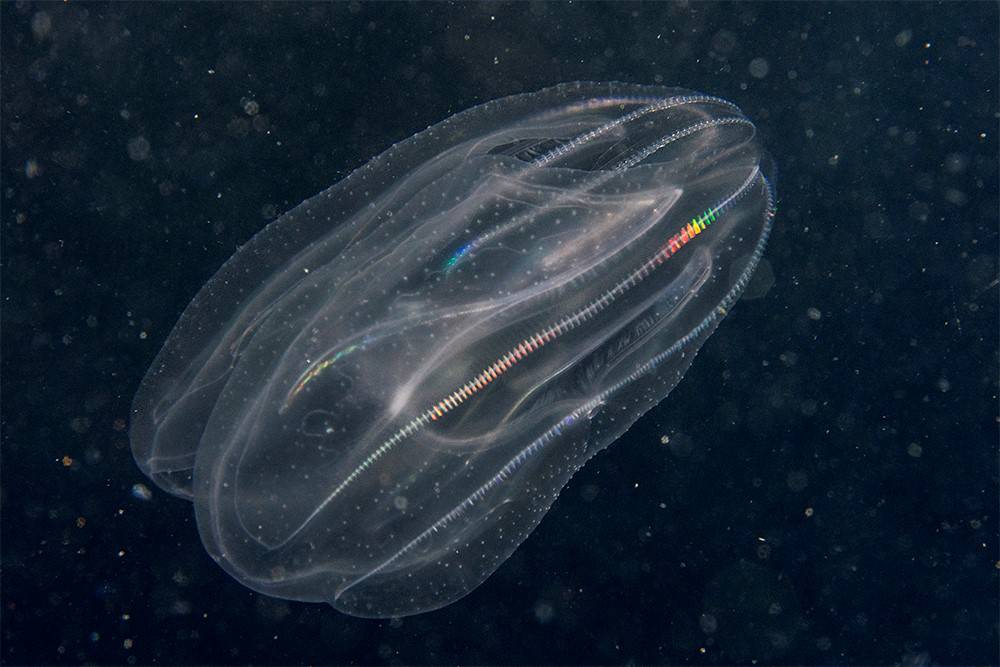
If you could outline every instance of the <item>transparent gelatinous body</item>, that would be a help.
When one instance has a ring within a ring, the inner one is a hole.
[[[406,615],[438,608],[467,594],[493,572],[536,526],[572,474],[669,393],[746,284],[762,253],[773,215],[773,198],[752,124],[731,102],[683,90],[581,82],[503,99],[458,114],[387,150],[344,180],[273,222],[237,252],[199,292],[167,340],[135,399],[131,440],[138,465],[163,488],[193,501],[201,537],[209,553],[241,583],[269,595],[328,603],[360,617]]]

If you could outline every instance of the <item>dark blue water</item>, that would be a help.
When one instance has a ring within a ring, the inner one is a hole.
[[[2,254],[2,590],[0,659],[5,664],[599,663],[994,664],[998,663],[998,175],[997,4],[807,4],[101,5],[8,3],[1,6]],[[573,478],[538,529],[482,587],[444,610],[398,620],[362,621],[321,605],[280,601],[245,590],[211,561],[200,543],[189,504],[161,493],[134,466],[127,442],[130,404],[140,380],[185,305],[234,250],[277,215],[327,187],[388,146],[461,109],[498,97],[583,78],[681,86],[732,99],[754,120],[777,166],[778,215],[760,274],[671,395]]]

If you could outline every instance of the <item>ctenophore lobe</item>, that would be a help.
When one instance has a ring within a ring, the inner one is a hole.
[[[682,90],[621,84],[577,83],[489,102],[450,118],[385,151],[342,181],[271,223],[231,258],[190,303],[148,372],[134,403],[131,443],[139,467],[164,489],[193,501],[201,538],[212,557],[235,578],[256,591],[285,598],[326,602],[354,616],[403,616],[439,608],[467,594],[495,570],[538,524],[572,474],[674,389],[700,347],[739,296],[761,256],[773,217],[773,198],[753,125],[735,105],[718,98]]]

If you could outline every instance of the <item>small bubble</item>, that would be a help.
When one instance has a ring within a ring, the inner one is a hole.
[[[897,47],[902,47],[907,45],[911,40],[913,36],[913,31],[909,29],[905,29],[896,34],[894,42]]]
[[[131,494],[136,500],[148,501],[152,499],[152,492],[145,484],[137,483],[131,487]]]
[[[948,188],[945,192],[945,199],[950,203],[957,206],[964,206],[968,201],[968,196],[963,192],[955,188]]]
[[[737,36],[733,33],[724,29],[717,32],[713,37],[711,41],[711,46],[713,51],[720,55],[725,56],[733,52],[737,44]]]
[[[91,422],[89,418],[85,417],[76,417],[71,420],[70,427],[76,434],[83,434],[89,431],[91,426]]]
[[[818,321],[822,318],[822,314],[820,310],[814,307],[807,308],[807,315],[809,319],[814,321]]]
[[[171,611],[174,615],[181,616],[190,614],[192,610],[192,606],[190,602],[185,600],[175,600],[171,606]]]
[[[916,443],[909,443],[907,450],[908,455],[914,458],[920,458],[922,455],[922,448],[920,444]]]
[[[144,136],[138,136],[129,140],[127,147],[129,157],[134,161],[142,161],[147,160],[150,156],[150,143]]]
[[[748,68],[751,76],[757,79],[763,79],[768,75],[770,67],[767,60],[759,57],[752,60],[749,64]]]
[[[47,12],[41,11],[34,14],[31,21],[31,28],[35,38],[38,42],[43,40],[50,34],[52,23],[51,17]]]
[[[402,511],[406,510],[408,503],[408,499],[404,496],[399,495],[395,497],[393,501],[394,506],[399,510]]]
[[[799,492],[808,487],[808,476],[806,472],[801,470],[797,471],[792,471],[788,473],[786,481],[789,489],[795,492]]]
[[[542,624],[545,624],[551,621],[554,616],[554,607],[548,602],[543,600],[536,603],[534,610],[535,616],[537,621]]]

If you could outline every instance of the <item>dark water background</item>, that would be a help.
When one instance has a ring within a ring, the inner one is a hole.
[[[0,5],[2,97],[2,595],[2,663],[375,663],[998,664],[998,652],[998,47],[998,4],[334,4],[6,4]],[[284,602],[249,592],[213,565],[199,542],[190,506],[153,488],[133,465],[126,436],[131,396],[186,302],[236,248],[277,215],[330,185],[389,145],[455,112],[496,97],[578,79],[674,84],[733,99],[757,123],[779,168],[779,210],[762,280],[712,337],[675,393],[575,476],[540,527],[482,587],[445,610],[395,621],[360,621],[319,605]]]

